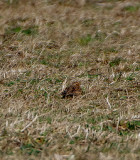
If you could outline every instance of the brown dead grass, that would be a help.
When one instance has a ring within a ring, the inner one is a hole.
[[[1,159],[54,159],[58,160],[69,159],[73,160],[76,159],[103,159],[107,160],[116,159],[139,159],[140,139],[140,54],[140,24],[139,20],[140,12],[140,5],[139,1],[99,1],[83,1],[79,2],[74,0],[68,1],[18,1],[15,0],[6,2],[4,0],[0,2],[0,106],[0,155]],[[61,91],[70,83],[77,81],[81,83],[83,94],[72,99],[61,99]]]

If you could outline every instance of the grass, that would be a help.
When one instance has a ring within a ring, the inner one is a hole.
[[[81,37],[79,41],[79,44],[82,46],[88,45],[89,42],[92,41],[92,38],[90,34],[87,35],[82,37]]]
[[[135,12],[139,10],[140,9],[140,5],[132,6],[131,5],[129,6],[124,7],[124,10],[130,12]]]
[[[102,3],[94,2],[94,6],[90,1],[83,4],[77,1],[46,1],[42,0],[36,1],[19,0],[7,1],[0,2],[2,6],[0,12],[0,21],[2,25],[0,27],[0,128],[0,159],[69,159],[73,160],[106,159],[121,159],[140,159],[139,153],[140,129],[140,115],[139,111],[140,105],[140,70],[139,37],[139,1],[136,0],[134,4],[127,6],[129,1],[111,0]],[[61,94],[63,87],[74,81],[80,81],[83,94],[77,97],[62,99]]]
[[[110,67],[112,67],[120,64],[121,60],[121,58],[120,57],[116,57],[109,63]]]
[[[6,33],[8,34],[12,34],[13,32],[13,34],[18,33],[23,33],[25,35],[32,35],[37,34],[38,31],[37,30],[38,27],[36,26],[31,26],[27,28],[23,29],[25,28],[21,29],[23,28],[19,26],[17,26],[10,28],[6,29]]]

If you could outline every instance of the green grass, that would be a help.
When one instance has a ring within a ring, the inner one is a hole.
[[[81,46],[85,46],[89,44],[92,40],[92,36],[89,34],[85,36],[83,36],[79,39],[79,43]]]
[[[116,66],[120,64],[121,60],[121,58],[119,57],[114,58],[110,63],[109,62],[110,67]]]
[[[139,10],[140,9],[140,5],[136,5],[138,6],[128,6],[124,7],[124,10],[130,12],[135,12]]]
[[[32,155],[32,154],[36,156],[38,156],[38,155],[40,152],[40,150],[35,149],[33,145],[31,144],[25,144],[20,147],[20,148],[23,154],[25,154]]]
[[[25,26],[25,28],[20,26],[16,26],[14,27],[10,27],[6,29],[6,33],[8,34],[12,34],[12,33],[16,34],[17,33],[21,33],[25,35],[30,35],[28,36],[33,35],[34,35],[38,33],[38,26],[34,26],[28,27],[26,28]]]

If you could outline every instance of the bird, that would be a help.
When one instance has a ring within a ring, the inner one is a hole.
[[[71,98],[75,96],[81,95],[82,94],[82,90],[80,86],[80,82],[73,82],[73,83],[64,89],[61,94],[62,96],[62,98],[70,98],[71,96]]]

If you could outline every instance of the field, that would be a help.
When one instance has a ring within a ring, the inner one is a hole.
[[[65,0],[1,0],[0,3],[0,160],[35,160],[39,159],[44,160],[131,160],[140,160],[140,1],[120,0]],[[61,93],[65,87],[75,81],[80,82],[83,94],[72,98],[62,98]]]

